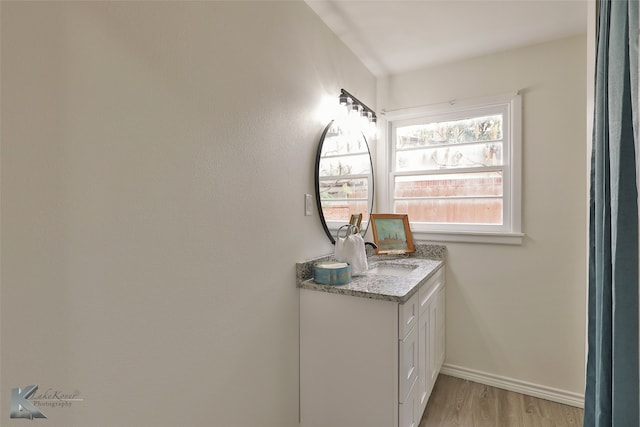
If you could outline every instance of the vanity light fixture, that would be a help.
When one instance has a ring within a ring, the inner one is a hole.
[[[377,130],[377,117],[375,112],[370,108],[344,89],[341,89],[341,92],[339,96],[339,102],[342,108],[343,113],[341,114],[347,117],[349,122],[356,123],[365,134],[372,136],[376,134]]]
[[[347,109],[350,114],[358,114],[364,117],[367,117],[368,121],[372,123],[376,123],[377,117],[374,111],[365,104],[360,101],[343,88],[341,91],[339,98],[340,105]]]

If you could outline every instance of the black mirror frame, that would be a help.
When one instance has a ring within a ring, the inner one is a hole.
[[[321,223],[326,234],[329,238],[332,244],[335,244],[335,239],[329,229],[324,216],[320,194],[319,170],[322,151],[326,135],[336,120],[331,120],[324,130],[320,138],[316,155],[315,168],[315,187],[317,211],[320,218]],[[369,156],[371,175],[370,202],[369,203],[369,219],[367,222],[367,229],[360,233],[364,236],[368,229],[371,222],[370,216],[373,210],[375,190],[375,184],[373,162],[369,145],[366,137],[362,133],[362,137],[365,142]]]

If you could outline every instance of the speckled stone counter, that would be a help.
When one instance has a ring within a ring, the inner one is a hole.
[[[444,263],[446,252],[446,247],[442,245],[419,244],[415,246],[416,251],[412,254],[387,256],[377,255],[368,258],[369,269],[379,265],[383,265],[390,262],[399,267],[405,266],[412,271],[399,276],[394,274],[366,274],[353,277],[350,283],[343,285],[325,285],[314,282],[313,278],[313,266],[315,262],[333,260],[331,255],[318,258],[296,264],[296,280],[297,286],[304,289],[376,299],[391,301],[402,303],[407,301],[417,290],[422,282],[429,279]]]

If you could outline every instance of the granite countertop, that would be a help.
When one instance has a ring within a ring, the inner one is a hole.
[[[399,256],[373,256],[368,258],[369,269],[391,263],[399,268],[405,267],[412,270],[403,275],[387,274],[383,271],[379,274],[367,273],[353,277],[350,283],[343,285],[326,285],[316,283],[313,279],[313,263],[320,261],[331,260],[331,256],[323,257],[297,264],[296,274],[298,288],[369,298],[404,303],[415,293],[423,282],[431,277],[444,263],[446,248],[441,245],[420,245],[416,249],[416,253]]]

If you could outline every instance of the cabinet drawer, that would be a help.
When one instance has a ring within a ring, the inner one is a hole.
[[[426,308],[430,299],[442,286],[444,282],[444,268],[440,268],[438,271],[421,286],[418,293],[419,313],[422,313]]]
[[[400,340],[404,339],[417,322],[418,314],[418,306],[419,296],[416,292],[409,300],[403,304],[399,305],[399,333],[398,335]]]
[[[399,427],[417,427],[420,420],[419,402],[417,396],[417,385],[415,381],[411,387],[406,400],[399,405]]]
[[[399,342],[399,360],[400,364],[399,369],[399,402],[402,403],[406,401],[410,389],[415,382],[418,374],[418,343],[417,326],[412,328],[407,337]]]

